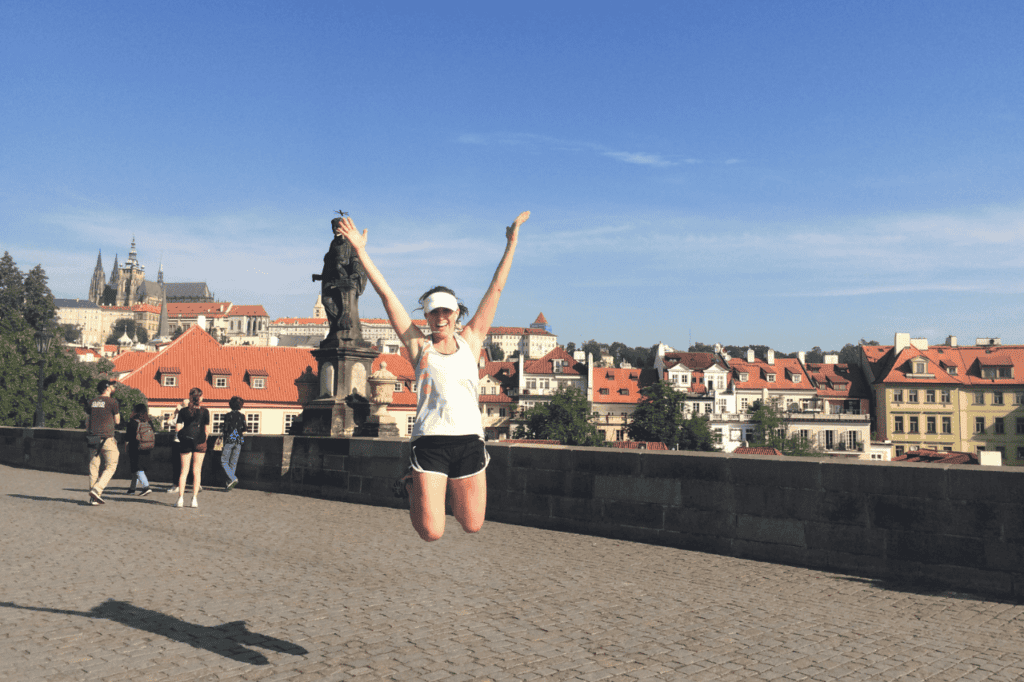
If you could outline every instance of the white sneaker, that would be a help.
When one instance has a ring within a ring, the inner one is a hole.
[[[183,496],[179,496],[178,498],[175,506],[178,508],[182,508],[184,505],[183,500]]]
[[[198,500],[197,496],[193,496],[191,503],[191,507],[194,508],[198,508]]]
[[[178,486],[174,486],[167,491],[169,493],[179,493],[179,488]]]

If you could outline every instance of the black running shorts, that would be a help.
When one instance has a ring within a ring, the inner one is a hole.
[[[471,477],[483,471],[489,462],[489,457],[483,441],[475,434],[456,436],[423,436],[412,442],[412,467],[415,471],[423,473],[440,473],[454,480]]]

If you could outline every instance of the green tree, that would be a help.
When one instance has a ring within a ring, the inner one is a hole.
[[[756,401],[749,409],[752,421],[757,425],[754,440],[751,445],[759,447],[774,447],[787,456],[821,456],[823,453],[811,443],[802,439],[797,433],[787,438],[786,433],[784,413],[777,399],[768,402]]]
[[[565,347],[566,352],[572,357],[576,349],[576,345],[575,342],[568,342]]]
[[[24,279],[24,300],[22,311],[24,318],[33,329],[53,331],[55,326],[55,318],[56,314],[54,298],[48,285],[48,278],[41,265],[37,265],[27,273]]]
[[[580,349],[591,355],[595,363],[599,361],[604,353],[604,349],[601,344],[594,340],[588,340],[581,345]]]
[[[683,415],[684,394],[678,391],[665,381],[660,381],[640,389],[642,397],[628,420],[626,431],[631,440],[647,442],[655,441],[664,443],[669,449],[678,449],[681,427],[685,419]]]
[[[117,344],[120,337],[125,333],[130,338],[137,338],[138,342],[145,343],[149,340],[149,335],[147,330],[133,319],[129,318],[123,318],[116,321],[113,326],[112,331],[105,341],[106,344]]]
[[[142,392],[135,388],[118,383],[115,388],[113,396],[118,402],[121,419],[120,429],[124,429],[127,425],[136,404],[146,404],[148,408],[148,400]]]
[[[63,338],[66,343],[77,343],[81,341],[82,337],[82,333],[81,328],[77,325],[66,323],[64,324],[60,324],[58,334]]]
[[[822,363],[824,360],[824,351],[818,346],[814,346],[811,350],[806,353],[805,360],[808,363]]]
[[[43,409],[46,426],[56,428],[82,428],[87,407],[94,396],[99,379],[107,377],[113,366],[107,359],[92,363],[79,362],[75,354],[66,347],[59,336],[55,339],[45,356],[40,356],[35,344],[35,332],[20,315],[5,322],[0,332],[0,425],[26,427],[34,424],[38,393],[39,364],[45,360]]]
[[[575,388],[563,387],[554,392],[550,400],[522,412],[518,417],[524,422],[517,426],[513,437],[548,440],[556,440],[565,445],[597,446],[603,443],[603,434],[589,421],[590,409],[585,396]]]
[[[688,352],[714,352],[714,347],[710,345],[701,342],[697,342],[688,347]]]
[[[10,253],[6,251],[0,261],[0,320],[6,320],[20,313],[24,299],[24,278]]]
[[[710,419],[707,415],[696,415],[682,421],[680,432],[678,448],[682,450],[695,451],[720,451],[721,436],[712,430]]]
[[[494,341],[486,346],[489,352],[489,356],[492,361],[503,361],[505,358],[505,353],[501,346]]]

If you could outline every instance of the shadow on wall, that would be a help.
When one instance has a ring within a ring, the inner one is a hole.
[[[263,654],[247,647],[257,647],[291,655],[301,656],[309,653],[305,648],[283,640],[249,631],[244,621],[235,621],[212,627],[197,625],[172,616],[136,606],[127,602],[110,599],[88,611],[79,611],[19,605],[9,602],[0,602],[0,607],[110,620],[126,626],[158,635],[241,662],[256,665],[268,665],[269,661]]]

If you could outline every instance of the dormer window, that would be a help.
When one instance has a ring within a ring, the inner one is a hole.
[[[211,368],[209,371],[211,384],[215,388],[228,388],[229,384],[230,370],[225,368]]]
[[[248,382],[253,389],[265,389],[267,380],[269,375],[266,370],[258,369],[251,369],[247,371]]]
[[[617,392],[621,395],[629,395],[629,390],[626,388],[622,388]]]
[[[749,373],[745,372],[741,372],[740,374],[739,372],[739,381],[744,382],[750,381],[749,380]]]
[[[181,372],[180,368],[174,367],[161,367],[157,370],[160,377],[160,385],[164,387],[176,387],[178,384],[178,378]]]
[[[599,394],[602,395],[609,395],[611,391],[607,388],[602,388],[600,389],[599,390]]]
[[[614,373],[610,371],[607,371],[605,377],[606,379],[613,380],[615,377]]]
[[[776,374],[772,373],[768,373],[765,377],[765,380],[770,383],[774,383],[776,380]]]

